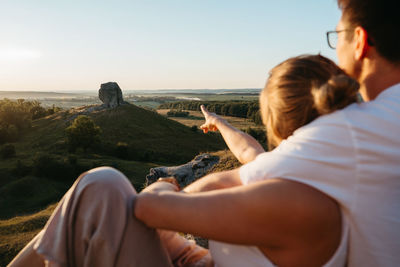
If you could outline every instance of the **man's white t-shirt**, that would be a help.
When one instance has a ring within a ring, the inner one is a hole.
[[[279,145],[275,150],[261,154],[253,161],[241,167],[240,176],[244,184],[252,183],[271,178],[283,178],[302,182],[318,189],[335,199],[341,206],[342,211],[349,220],[350,233],[349,237],[348,266],[400,266],[400,83],[383,91],[374,101],[358,104],[353,104],[344,109],[322,117],[299,129],[290,137]]]

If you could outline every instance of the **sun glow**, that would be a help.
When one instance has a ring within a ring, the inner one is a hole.
[[[36,50],[24,48],[20,48],[14,47],[11,48],[7,47],[8,48],[3,47],[2,49],[0,46],[0,60],[5,61],[18,61],[31,60],[38,59],[42,56],[41,52]]]

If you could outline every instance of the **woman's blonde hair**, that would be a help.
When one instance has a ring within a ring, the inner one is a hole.
[[[297,129],[307,124],[319,116],[333,112],[357,101],[357,93],[359,86],[357,82],[348,76],[332,61],[320,55],[301,55],[284,61],[272,69],[269,77],[260,97],[260,104],[262,119],[266,128],[269,148],[272,149],[278,145],[283,140],[289,137]]]

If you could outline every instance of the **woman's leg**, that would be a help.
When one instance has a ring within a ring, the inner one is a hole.
[[[24,253],[18,255],[11,264],[11,266],[26,266],[17,263],[24,262],[24,258],[37,259],[43,258],[49,261],[49,266],[61,266],[65,265],[82,266],[172,266],[169,258],[155,230],[147,227],[133,216],[132,208],[136,193],[133,187],[123,174],[113,168],[104,167],[91,170],[80,177],[62,199],[43,230],[26,248]]]

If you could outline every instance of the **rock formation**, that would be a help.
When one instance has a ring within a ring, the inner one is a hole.
[[[104,104],[107,108],[114,108],[121,105],[125,103],[123,99],[122,92],[120,88],[116,82],[107,82],[109,83],[105,83],[101,84],[101,88],[99,90],[99,97],[100,99]]]
[[[146,177],[146,184],[148,185],[156,181],[160,178],[165,177],[169,177],[173,176],[178,182],[181,187],[182,188],[198,179],[205,175],[208,170],[219,161],[219,157],[208,154],[202,154],[197,156],[191,161],[185,164],[179,166],[167,167],[163,167],[151,168],[149,173]]]

